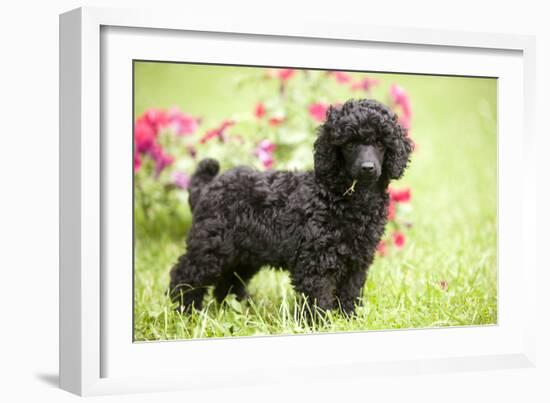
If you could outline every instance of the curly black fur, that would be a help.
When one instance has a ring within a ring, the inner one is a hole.
[[[187,252],[181,256],[171,271],[170,294],[185,310],[192,306],[200,310],[207,286],[214,286],[214,296],[221,301],[230,291],[240,298],[246,297],[246,283],[264,265],[288,269],[296,291],[305,295],[323,310],[341,307],[344,312],[353,313],[386,223],[389,198],[387,190],[390,180],[400,178],[409,162],[412,144],[392,111],[379,102],[372,100],[350,100],[340,107],[330,107],[314,146],[314,170],[307,172],[276,171],[260,172],[248,167],[236,167],[218,176],[219,163],[211,159],[202,160],[191,180],[189,201],[193,212],[193,222],[187,240]],[[344,195],[354,182],[354,192]]]

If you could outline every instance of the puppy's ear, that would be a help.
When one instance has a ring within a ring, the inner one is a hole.
[[[383,174],[388,181],[401,178],[410,160],[410,155],[413,149],[413,144],[406,131],[399,123],[395,122],[394,129],[392,132],[391,141],[384,157],[383,168]]]
[[[321,134],[324,134],[329,142],[332,142],[338,138],[339,132],[338,133],[339,121],[342,113],[342,105],[330,105],[326,113],[325,122],[322,127]]]
[[[326,121],[327,123],[336,124],[339,117],[340,117],[342,109],[342,105],[337,104],[335,105],[330,105],[326,113]]]

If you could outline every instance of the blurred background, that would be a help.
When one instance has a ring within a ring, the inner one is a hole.
[[[135,338],[140,340],[305,332],[483,324],[496,323],[496,226],[497,186],[496,79],[336,71],[201,65],[152,62],[134,62],[134,130]],[[253,307],[229,300],[225,306],[217,306],[212,300],[210,313],[188,317],[173,314],[165,294],[170,266],[185,249],[185,236],[191,224],[186,188],[196,163],[206,157],[219,159],[223,170],[236,165],[251,165],[261,170],[278,169],[310,169],[313,163],[312,150],[317,128],[323,121],[327,108],[351,98],[374,98],[393,108],[415,144],[412,162],[403,179],[390,187],[391,202],[386,233],[378,248],[378,257],[370,270],[363,306],[352,321],[335,316],[318,329],[312,329],[298,318],[289,326],[284,314],[291,317],[295,298],[287,275],[267,268],[254,278],[249,288]]]

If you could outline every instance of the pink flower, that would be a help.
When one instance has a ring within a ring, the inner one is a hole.
[[[401,106],[409,103],[408,96],[405,90],[401,87],[396,84],[392,84],[390,88],[390,94],[394,103]]]
[[[275,150],[276,145],[269,140],[265,139],[259,143],[254,152],[266,170],[267,169],[271,169],[275,161],[274,160],[273,154]]]
[[[159,144],[155,144],[149,153],[151,157],[155,162],[155,176],[158,177],[163,170],[168,166],[172,164],[174,160],[173,156],[166,154],[162,148]]]
[[[394,244],[398,249],[403,248],[403,247],[405,243],[405,236],[402,232],[398,231],[397,231],[393,233],[393,238]]]
[[[256,117],[256,118],[261,119],[266,114],[266,110],[263,104],[262,103],[258,103],[255,108],[254,113]]]
[[[390,95],[392,99],[393,103],[401,109],[399,120],[401,125],[406,129],[410,129],[410,123],[412,116],[412,110],[409,97],[405,90],[401,87],[393,83],[390,89]]]
[[[160,160],[156,161],[155,171],[157,176],[168,166],[172,164],[174,160],[173,156],[167,154],[163,154]]]
[[[223,142],[225,140],[224,135],[225,130],[229,127],[234,125],[236,123],[232,120],[224,120],[220,126],[211,130],[207,131],[199,141],[202,145],[203,144],[209,141],[214,138],[218,138],[219,140]]]
[[[173,128],[177,135],[186,135],[191,134],[198,128],[199,120],[189,115],[181,113],[176,107],[167,113],[157,109],[149,109],[136,120],[134,130],[134,135],[136,147],[138,153],[146,153],[151,151],[155,144],[160,130],[165,127],[170,126]]]
[[[141,118],[146,122],[157,132],[162,127],[167,125],[169,121],[167,113],[161,110],[152,108],[145,111]]]
[[[136,152],[135,154],[134,152],[134,172],[136,172],[140,169],[141,163],[141,159],[139,155],[140,154]]]
[[[410,188],[404,188],[406,189],[397,190],[389,189],[391,200],[398,203],[405,203],[410,202],[411,198],[411,192]]]
[[[195,132],[198,128],[199,120],[195,118],[190,115],[180,112],[176,107],[169,112],[168,121],[170,125],[174,130],[176,134],[182,136],[191,134]]]
[[[190,181],[190,176],[183,172],[174,172],[172,179],[173,183],[179,188],[184,190],[188,188]]]
[[[136,136],[146,128],[154,133],[155,138],[160,130],[171,125],[177,135],[186,135],[191,134],[197,130],[199,124],[199,120],[187,114],[182,113],[176,107],[167,112],[156,109],[149,109],[136,120]]]
[[[158,177],[163,170],[168,166],[173,163],[174,158],[165,152],[161,145],[157,142],[160,129],[171,126],[177,135],[186,135],[191,134],[198,128],[199,120],[189,115],[182,113],[176,108],[174,108],[168,112],[162,110],[150,108],[146,111],[136,120],[134,128],[135,153],[134,158],[134,171],[137,172],[141,166],[141,155],[148,155],[155,163],[155,175]]]
[[[273,153],[275,150],[276,146],[274,143],[267,139],[264,139],[259,143],[257,148],[258,150],[262,150],[269,153]]]
[[[328,105],[327,105],[323,103],[315,103],[310,105],[308,109],[309,111],[310,116],[315,120],[319,122],[321,122],[325,120],[327,109],[328,111]]]
[[[258,157],[265,169],[271,169],[274,163],[274,159],[272,154],[264,152],[265,151],[259,151],[257,155]]]
[[[294,69],[279,69],[277,73],[278,78],[282,80],[281,81],[285,82],[289,80],[295,74],[296,70]]]
[[[348,73],[340,71],[328,71],[327,73],[335,78],[336,81],[340,84],[344,84],[350,82],[352,78]]]
[[[380,82],[379,80],[372,78],[366,77],[361,80],[356,82],[351,85],[351,89],[354,91],[358,90],[362,90],[366,92],[369,92],[372,88],[373,87],[379,84]]]

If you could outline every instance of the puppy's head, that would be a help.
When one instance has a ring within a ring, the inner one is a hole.
[[[348,186],[353,182],[369,187],[376,183],[381,183],[386,187],[391,179],[397,179],[401,177],[409,161],[409,157],[412,150],[412,144],[405,131],[398,122],[396,114],[378,101],[366,100],[350,100],[340,106],[330,107],[327,114],[325,123],[321,127],[315,147],[315,168],[316,176],[325,176],[332,177],[333,182],[339,181]]]
[[[382,168],[385,152],[385,145],[380,141],[370,142],[350,141],[340,147],[340,151],[344,162],[344,166],[347,173],[352,180],[369,185],[378,181],[382,172]]]

